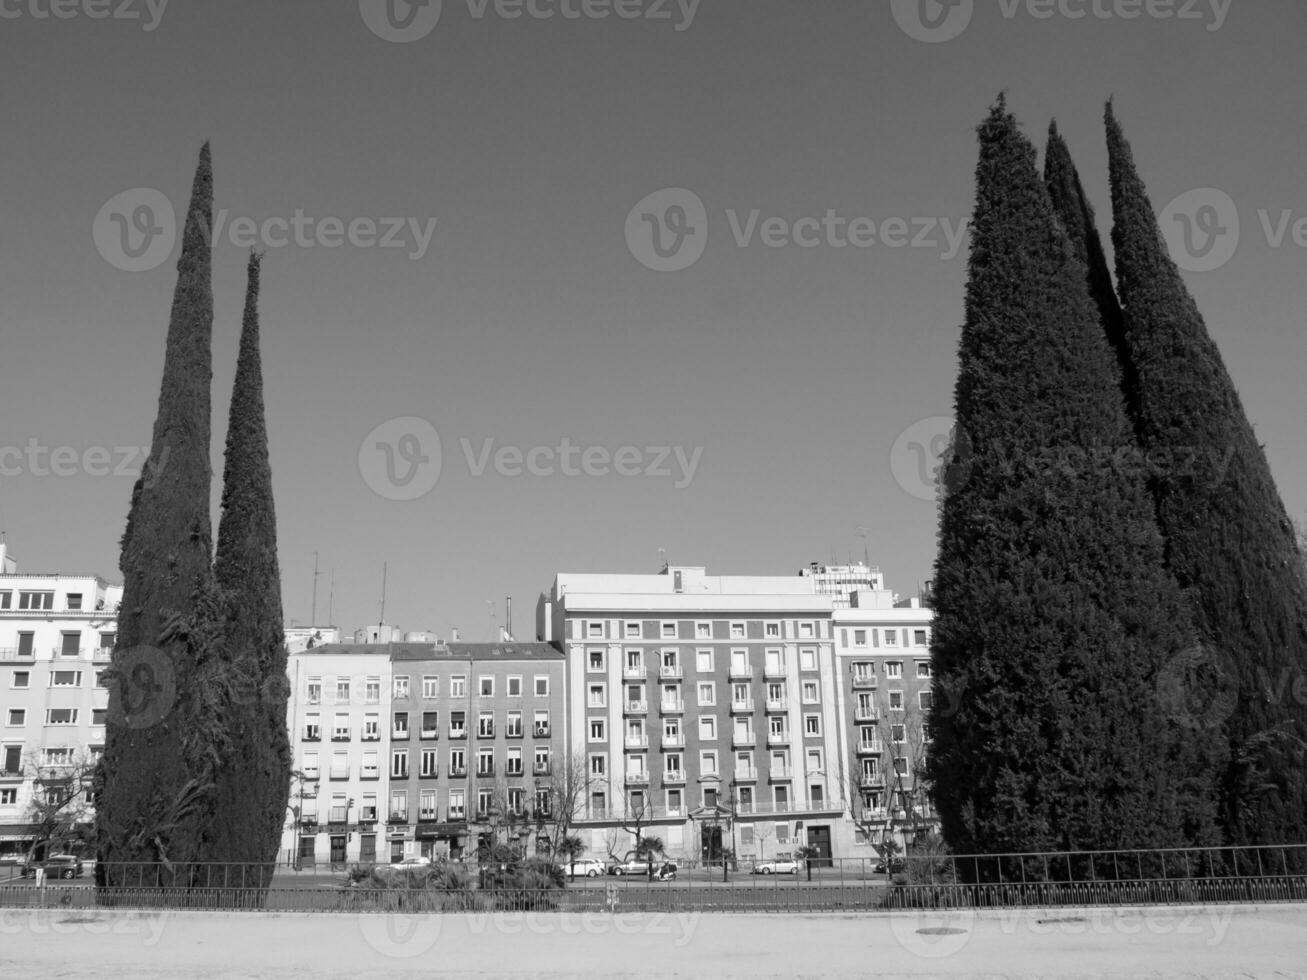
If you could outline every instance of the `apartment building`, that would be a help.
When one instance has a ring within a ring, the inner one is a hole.
[[[576,821],[593,855],[631,846],[633,827],[661,836],[669,855],[715,860],[725,847],[744,857],[763,857],[812,843],[824,857],[849,853],[855,834],[845,801],[842,776],[848,764],[847,736],[838,707],[843,685],[835,655],[832,595],[819,593],[811,576],[709,576],[703,567],[669,567],[653,575],[560,574],[537,606],[537,634],[567,654],[568,744],[585,755],[591,784]]]
[[[22,574],[5,544],[0,543],[0,857],[26,852],[38,833],[31,821],[34,799],[52,800],[67,793],[77,771],[85,771],[103,751],[108,692],[97,679],[107,665],[116,637],[116,616],[123,589],[91,574]],[[84,823],[90,817],[80,808]],[[73,827],[74,834],[87,828]]]
[[[872,844],[890,836],[903,847],[917,834],[939,829],[921,777],[930,740],[926,717],[934,696],[929,648],[933,613],[916,599],[896,603],[893,594],[883,590],[853,592],[848,607],[835,610],[833,617],[835,652],[841,680],[838,712],[849,751],[849,764],[843,779],[848,791],[855,828],[853,855],[870,853]]]
[[[483,834],[530,836],[532,828],[550,816],[554,766],[563,754],[565,733],[565,679],[563,654],[547,643],[451,643],[446,646],[407,646],[394,654],[389,754],[388,837],[391,861],[412,855],[457,857],[476,848]]]

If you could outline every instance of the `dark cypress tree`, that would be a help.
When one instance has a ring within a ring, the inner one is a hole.
[[[1230,766],[1223,785],[1222,821],[1231,844],[1307,843],[1307,707],[1293,696],[1293,684],[1307,669],[1307,584],[1299,570],[1293,527],[1224,362],[1168,250],[1129,145],[1109,103],[1106,116],[1114,221],[1112,235],[1129,357],[1135,372],[1136,427],[1143,448],[1157,470],[1153,486],[1159,524],[1166,538],[1169,568],[1191,597],[1196,626],[1216,662],[1228,665],[1238,690],[1229,720]]]
[[[209,230],[212,226],[212,172],[208,143],[201,150],[188,210],[167,339],[167,350],[150,457],[134,489],[119,562],[125,588],[119,614],[117,643],[107,680],[110,691],[105,748],[96,783],[97,875],[101,884],[121,883],[111,862],[152,862],[170,877],[179,864],[195,858],[201,795],[182,737],[189,729],[190,683],[194,666],[194,649],[177,626],[193,614],[197,600],[211,585],[210,432],[211,341],[213,313]],[[149,880],[133,870],[125,881]]]
[[[1087,272],[1055,217],[1030,145],[1001,99],[979,130],[980,158],[956,401],[956,423],[969,452],[943,502],[934,592],[936,614],[932,658],[938,693],[931,710],[930,781],[946,839],[956,853],[1165,846],[1212,840],[1211,765],[1201,758],[1201,743],[1161,722],[1156,687],[1159,667],[1193,642],[1183,598],[1162,565],[1162,545],[1121,397],[1117,367],[1086,288]]]
[[[224,645],[225,668],[240,694],[224,721],[232,741],[232,753],[222,761],[215,776],[214,808],[206,833],[205,857],[212,862],[242,862],[241,880],[247,886],[266,886],[279,848],[288,799],[291,764],[286,719],[286,665],[276,527],[263,396],[258,314],[261,256],[254,252],[249,258],[247,295],[226,443],[222,508],[215,566],[216,580],[227,604],[229,623]]]
[[[1097,308],[1104,331],[1117,357],[1132,425],[1137,413],[1130,400],[1137,387],[1137,380],[1124,338],[1124,316],[1113,285],[1108,263],[1096,224],[1094,210],[1088,199],[1066,143],[1054,120],[1050,125],[1045,157],[1044,177],[1055,212],[1077,255],[1086,268],[1089,293]]]

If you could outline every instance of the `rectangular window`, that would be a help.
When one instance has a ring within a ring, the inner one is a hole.
[[[406,778],[408,775],[408,751],[403,749],[392,750],[392,757],[391,774],[392,778]]]
[[[408,817],[407,812],[407,792],[403,790],[397,790],[391,792],[390,817],[391,822],[402,823],[407,822]]]
[[[696,639],[711,639],[712,635],[711,622],[696,622],[695,627],[695,635]]]
[[[321,694],[322,680],[320,676],[316,677],[311,676],[307,679],[306,694],[307,703],[312,704],[320,703],[321,699]]]
[[[804,681],[802,685],[802,698],[805,703],[813,704],[819,702],[818,685],[816,681]]]
[[[392,738],[397,739],[407,739],[409,736],[409,713],[405,711],[403,712],[393,712],[393,719]]]
[[[435,790],[421,790],[419,800],[419,820],[424,821],[435,821],[437,816],[436,811],[436,801],[437,795]]]
[[[717,762],[717,753],[714,749],[709,751],[701,751],[700,756],[700,775],[715,775],[718,773]]]
[[[81,685],[81,671],[52,671],[50,687],[76,687]]]
[[[365,677],[365,703],[372,704],[379,704],[381,696],[381,677]]]
[[[75,657],[79,655],[80,649],[80,632],[65,632],[61,634],[61,640],[60,655],[63,657]]]
[[[450,678],[450,697],[455,699],[467,697],[466,682],[466,677],[462,675],[455,675]]]
[[[546,675],[536,675],[534,679],[534,686],[535,696],[540,697],[548,696],[549,692],[549,677]]]
[[[464,749],[451,749],[450,754],[450,776],[464,776],[466,773],[466,753]]]
[[[523,713],[520,711],[509,711],[506,718],[505,733],[506,737],[511,738],[522,738],[524,734],[523,727]]]
[[[34,654],[33,646],[35,634],[32,632],[18,632],[18,643],[17,656],[21,658],[31,658]]]
[[[592,648],[587,651],[587,656],[588,670],[592,672],[602,672],[604,669],[605,657],[605,650],[597,648]]]
[[[439,693],[439,680],[438,676],[424,675],[422,679],[422,697],[425,699],[430,699],[438,697]]]
[[[493,791],[488,789],[479,789],[477,799],[477,816],[484,817],[488,815],[493,805]]]
[[[891,726],[891,737],[893,742],[897,744],[903,744],[905,737],[905,726],[901,724],[896,724]]]
[[[867,644],[867,629],[853,629],[853,645],[856,647],[865,647]]]
[[[378,753],[373,751],[363,753],[361,772],[361,778],[366,779],[375,779],[379,778],[379,758]]]
[[[494,738],[494,716],[493,712],[487,712],[483,711],[478,714],[478,737],[483,738]]]
[[[436,749],[422,749],[420,756],[420,776],[429,778],[438,776],[438,754]]]
[[[373,713],[365,714],[362,737],[364,741],[377,741],[380,739],[379,728],[379,714]]]
[[[601,742],[605,740],[605,721],[602,719],[591,719],[589,723],[589,740],[593,742]]]
[[[0,591],[0,610],[7,610],[11,609],[12,591]]]
[[[505,761],[505,772],[509,775],[520,775],[524,772],[522,750],[520,747],[514,747],[507,750]]]
[[[894,647],[898,645],[898,631],[895,629],[886,629],[884,632],[884,645],[887,647]]]
[[[483,675],[478,678],[478,691],[480,697],[492,697],[494,694],[494,676]]]
[[[699,738],[702,740],[712,740],[716,738],[716,719],[712,716],[707,716],[698,718],[699,726]]]
[[[0,789],[0,806],[11,806],[16,804],[17,798],[17,792],[16,788]]]
[[[765,624],[765,636],[768,638],[779,638],[781,634],[780,631],[780,624],[776,622],[769,622]]]
[[[805,736],[820,736],[821,732],[821,716],[818,714],[807,714],[805,717]]]
[[[922,691],[918,693],[919,706],[922,711],[929,711],[932,706],[932,692],[926,691]]]
[[[710,706],[715,705],[715,684],[712,682],[700,682],[697,686],[698,700],[698,704],[702,706]]]
[[[105,726],[107,718],[107,708],[93,708],[91,722],[92,726]]]
[[[638,621],[626,621],[624,624],[624,637],[629,639],[632,638],[641,638],[641,623]]]
[[[522,695],[522,676],[511,676],[507,678],[507,696],[511,698],[520,698]]]
[[[696,651],[696,669],[702,673],[710,673],[713,669],[713,651],[710,649],[701,649]]]
[[[330,774],[330,778],[334,780],[347,779],[349,776],[348,753],[343,751],[336,751],[332,755]]]
[[[450,711],[450,738],[462,738],[466,737],[466,717],[465,712],[459,711]]]
[[[49,610],[53,609],[54,592],[35,592],[19,591],[19,610]]]
[[[420,733],[422,738],[427,739],[431,739],[438,738],[439,729],[438,712],[434,711],[423,711],[422,716]]]
[[[536,746],[534,750],[534,773],[538,775],[548,775],[550,772],[550,750],[548,746]]]
[[[604,626],[603,621],[587,621],[586,626],[586,637],[592,639],[603,638],[604,634]]]
[[[393,678],[392,697],[395,699],[404,699],[409,697],[409,677],[406,675],[397,675]]]
[[[595,753],[590,755],[590,773],[592,776],[601,777],[605,775],[606,771],[606,755]]]
[[[15,670],[12,675],[12,682],[11,686],[15,689],[27,689],[30,685],[30,671],[19,671]]]
[[[310,713],[305,716],[304,739],[314,741],[320,740],[321,736],[320,719],[320,715],[314,713]]]
[[[606,706],[606,687],[603,683],[595,684],[591,683],[588,687],[588,706],[596,708],[601,708]]]
[[[885,664],[885,674],[887,678],[894,679],[898,679],[902,677],[902,661],[887,661]]]
[[[350,722],[348,713],[334,714],[332,736],[333,740],[348,740],[350,737]],[[407,725],[406,716],[404,714],[405,726]]]
[[[731,622],[729,628],[729,634],[731,639],[742,639],[746,637],[745,624],[742,622]]]
[[[336,683],[336,703],[348,704],[350,700],[350,678],[337,678]]]
[[[533,733],[536,738],[548,738],[550,735],[549,710],[537,710],[534,712],[533,729]]]
[[[661,622],[661,637],[664,639],[677,639],[677,628],[675,622]]]
[[[46,725],[71,725],[76,723],[78,712],[76,708],[51,708],[47,710]]]
[[[798,636],[801,638],[812,638],[814,635],[814,624],[811,622],[800,622],[798,625]]]
[[[800,669],[806,671],[818,670],[817,659],[817,653],[815,648],[800,648]]]
[[[916,661],[916,676],[920,679],[927,679],[931,677],[931,669],[929,661]]]
[[[923,629],[917,629],[913,631],[913,646],[924,647],[928,645],[927,636],[927,631]]]
[[[67,609],[71,611],[79,611],[82,609],[83,595],[80,593],[67,593]]]
[[[477,760],[477,772],[478,776],[488,776],[494,774],[494,749],[478,749]]]
[[[26,709],[12,708],[8,710],[7,725],[16,727],[25,725],[26,717]]]
[[[466,815],[465,804],[465,790],[457,789],[459,790],[451,790],[449,796],[449,819],[452,821],[458,821],[464,819]]]

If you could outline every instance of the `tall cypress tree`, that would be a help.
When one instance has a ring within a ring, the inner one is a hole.
[[[216,579],[228,606],[229,621],[224,646],[226,669],[240,692],[225,721],[232,743],[230,756],[223,759],[216,774],[213,814],[207,829],[205,855],[209,861],[245,863],[245,884],[265,886],[279,847],[286,810],[291,767],[286,718],[286,652],[284,639],[275,517],[263,395],[258,313],[261,255],[252,252],[248,266],[248,286],[226,444],[222,508],[215,566]]]
[[[1136,374],[1132,403],[1137,406],[1136,427],[1144,450],[1157,467],[1153,489],[1171,571],[1190,595],[1200,637],[1236,676],[1237,694],[1229,721],[1231,759],[1224,783],[1222,819],[1229,841],[1240,845],[1307,842],[1307,707],[1293,697],[1293,684],[1307,669],[1307,582],[1300,573],[1293,529],[1264,456],[1217,347],[1167,248],[1131,150],[1109,103],[1106,116],[1114,221],[1112,235],[1129,357]]]
[[[1035,152],[1001,99],[981,126],[975,213],[956,396],[956,422],[969,447],[964,478],[954,481],[943,503],[935,579],[932,664],[941,693],[930,710],[932,745],[929,767],[945,837],[956,852],[984,852],[1165,846],[1212,839],[1211,766],[1199,758],[1200,744],[1159,721],[1156,681],[1161,664],[1193,643],[1183,599],[1162,565],[1162,545],[1121,397],[1117,367],[1086,288],[1087,272],[1057,221],[1035,163]]]
[[[1131,400],[1137,387],[1137,379],[1124,337],[1124,316],[1113,285],[1108,263],[1096,224],[1094,209],[1089,201],[1067,145],[1054,120],[1050,124],[1045,156],[1044,178],[1055,212],[1077,255],[1086,268],[1089,294],[1097,307],[1104,331],[1117,357],[1132,424],[1138,413]]]
[[[194,650],[176,624],[188,618],[211,583],[210,462],[210,400],[213,305],[211,284],[212,170],[208,143],[201,150],[187,215],[167,339],[167,350],[149,461],[134,487],[120,561],[125,587],[119,613],[117,642],[107,680],[110,691],[104,755],[96,777],[96,825],[99,883],[116,884],[112,862],[157,862],[168,868],[193,859],[197,850],[200,795],[181,735],[188,730]]]

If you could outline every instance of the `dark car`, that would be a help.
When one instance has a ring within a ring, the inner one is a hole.
[[[83,876],[84,872],[84,866],[81,859],[73,855],[52,855],[43,861],[25,864],[22,868],[21,875],[25,877],[35,877],[37,867],[43,868],[47,877],[53,878],[70,879]]]
[[[903,872],[906,868],[906,863],[904,859],[900,858],[893,858],[888,863],[883,859],[874,867],[874,872],[880,874],[887,873],[898,874]]]

